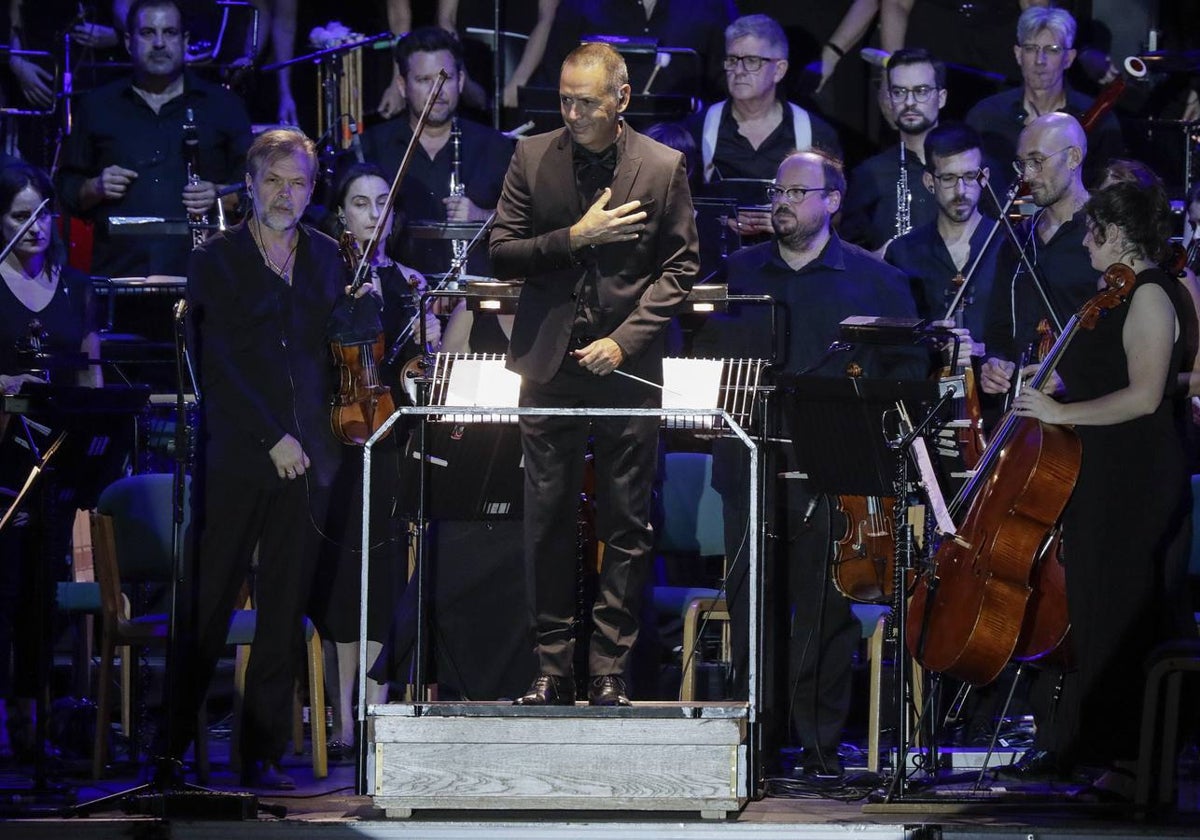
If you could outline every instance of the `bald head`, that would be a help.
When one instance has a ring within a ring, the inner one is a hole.
[[[1082,182],[1082,167],[1087,148],[1085,132],[1075,118],[1064,113],[1055,112],[1036,117],[1020,134],[1017,147],[1017,161],[1022,167],[1021,174],[1035,203],[1042,208],[1062,203],[1063,208],[1074,207],[1080,196],[1087,197]]]
[[[1048,144],[1054,148],[1073,146],[1079,149],[1081,158],[1086,156],[1087,148],[1086,133],[1076,118],[1063,112],[1051,112],[1037,117],[1023,129],[1019,142],[1019,151],[1029,134],[1031,143],[1038,146]]]

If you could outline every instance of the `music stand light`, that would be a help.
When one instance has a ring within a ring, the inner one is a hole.
[[[468,309],[473,312],[498,315],[503,314],[510,315],[515,313],[522,286],[520,282],[511,282],[488,280],[476,280],[466,282],[466,299]]]

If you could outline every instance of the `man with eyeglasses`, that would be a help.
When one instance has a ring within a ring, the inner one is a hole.
[[[1059,323],[1065,324],[1072,314],[1096,292],[1096,277],[1082,243],[1087,229],[1082,208],[1090,196],[1082,181],[1083,164],[1087,154],[1087,138],[1077,119],[1066,114],[1052,113],[1036,118],[1020,135],[1014,168],[1024,181],[1038,210],[1030,221],[1018,227],[1017,234],[1044,284]],[[1000,258],[985,327],[986,360],[981,370],[981,386],[986,393],[1006,394],[1013,385],[1016,364],[1039,342],[1039,323],[1044,319],[1053,324],[1024,263],[1010,243]]]
[[[1088,139],[1076,118],[1059,112],[1038,116],[1020,134],[1014,167],[1027,185],[1038,211],[1031,220],[1019,226],[1016,233],[1041,280],[1060,323],[1064,324],[1097,290],[1097,276],[1083,243],[1088,228],[1084,206],[1090,197],[1081,179]],[[1010,242],[1006,242],[997,266],[984,335],[986,360],[981,368],[980,387],[987,394],[1009,394],[1018,382],[1019,365],[1036,363],[1041,324],[1053,324],[1026,266]],[[1073,757],[1061,746],[1055,724],[1055,706],[1062,676],[1052,671],[1036,671],[1028,693],[1037,728],[1034,744],[1005,774],[1019,778],[1065,777],[1073,770]]]
[[[840,156],[837,133],[827,122],[780,96],[779,87],[789,69],[787,36],[779,23],[765,14],[741,16],[726,28],[724,68],[729,97],[714,104],[687,122],[701,152],[702,179],[705,186],[726,179],[772,180],[780,162],[791,151],[815,147]],[[769,235],[772,231],[770,210],[739,210],[737,225],[742,236]]]
[[[72,130],[64,145],[63,162],[55,177],[57,191],[70,214],[96,222],[91,273],[108,276],[185,275],[192,244],[190,233],[113,236],[108,221],[115,216],[148,216],[182,221],[189,215],[211,213],[219,186],[237,182],[252,138],[249,117],[241,100],[224,88],[200,79],[183,66],[189,32],[178,0],[138,0],[129,9],[125,42],[133,64],[133,74],[92,91],[76,102]],[[199,162],[195,183],[189,183],[184,124],[195,125]],[[170,336],[169,319],[164,319],[160,337]]]
[[[845,352],[828,352],[843,319],[853,315],[915,317],[916,309],[905,275],[861,248],[843,241],[830,225],[841,206],[846,184],[840,162],[817,150],[792,153],[780,165],[770,189],[774,239],[736,251],[727,261],[730,293],[771,296],[788,319],[774,331],[768,307],[748,306],[707,320],[692,345],[697,356],[777,359],[774,372],[842,377],[855,365],[868,377],[923,378],[929,368],[924,356],[862,345]],[[781,478],[769,482],[763,510],[771,517],[769,551],[781,553],[763,564],[766,593],[777,593],[764,604],[765,661],[759,666],[764,678],[766,758],[792,734],[804,750],[797,769],[807,778],[837,778],[843,770],[837,752],[851,702],[851,663],[862,632],[846,600],[829,581],[828,562],[831,530],[843,527],[827,499],[808,490],[802,481]],[[714,441],[714,486],[724,497],[726,555],[732,559],[726,588],[731,608],[735,674],[745,692],[749,587],[745,535],[748,505],[745,494],[746,456],[740,446]],[[765,472],[772,477],[793,474],[800,469],[790,444],[767,448]],[[785,429],[768,429],[774,439],[786,436]]]
[[[1022,86],[1001,92],[980,101],[967,113],[966,122],[982,134],[986,159],[1000,161],[1012,159],[1020,131],[1040,115],[1058,111],[1070,114],[1078,119],[1087,113],[1094,99],[1067,87],[1064,75],[1076,57],[1074,44],[1077,28],[1075,19],[1065,9],[1030,7],[1021,14],[1017,26],[1017,42],[1013,49],[1023,80]],[[1087,134],[1090,151],[1084,182],[1092,185],[1107,160],[1122,155],[1124,147],[1120,126],[1112,112],[1102,117]]]
[[[969,286],[961,298],[963,325],[971,337],[982,338],[1001,236],[997,235],[984,250],[993,226],[992,221],[983,217],[978,208],[984,184],[991,173],[983,161],[980,138],[974,130],[962,123],[946,123],[938,126],[929,132],[924,144],[926,169],[922,176],[922,187],[933,196],[938,209],[937,218],[890,242],[884,254],[885,260],[905,272],[911,279],[919,313],[923,317],[936,320],[944,318],[963,278],[969,274]],[[983,345],[970,342],[973,357],[983,354]]]
[[[908,231],[898,229],[901,186],[901,143],[903,147],[908,198],[907,215],[910,227],[926,224],[935,218],[938,209],[932,195],[920,187],[924,165],[924,143],[926,135],[938,124],[939,114],[947,99],[945,65],[923,49],[901,49],[892,54],[887,63],[884,80],[893,117],[900,135],[900,142],[861,163],[851,174],[839,231],[843,238],[879,254],[891,239]]]

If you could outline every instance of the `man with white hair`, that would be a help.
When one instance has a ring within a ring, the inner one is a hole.
[[[1021,70],[1023,81],[1022,87],[1007,90],[981,100],[967,113],[966,122],[983,137],[985,158],[996,161],[1012,160],[1020,131],[1041,115],[1062,111],[1080,120],[1092,106],[1094,99],[1067,87],[1064,77],[1076,56],[1074,45],[1077,27],[1074,18],[1062,8],[1030,7],[1023,12],[1018,21],[1014,56]],[[1124,148],[1120,127],[1112,112],[1104,115],[1087,130],[1089,147],[1088,167],[1083,173],[1085,182],[1090,184],[1108,160],[1122,155]]]

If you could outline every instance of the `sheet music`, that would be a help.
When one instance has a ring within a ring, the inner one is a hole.
[[[518,403],[520,376],[505,368],[503,358],[486,360],[461,358],[455,360],[450,372],[444,404],[448,406],[477,407],[516,407]],[[456,422],[515,422],[515,415],[465,415],[457,416],[449,414],[442,418]]]
[[[670,357],[663,360],[663,384],[662,404],[664,408],[720,408],[720,388],[725,361],[720,359],[695,359]],[[712,428],[715,423],[715,417],[688,418],[694,424],[704,428]]]

